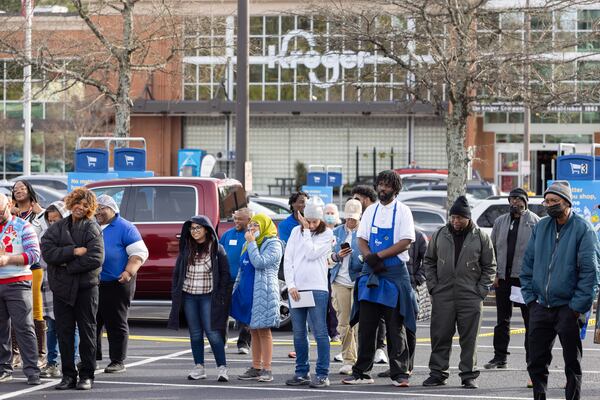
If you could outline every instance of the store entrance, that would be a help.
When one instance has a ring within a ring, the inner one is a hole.
[[[531,190],[536,192],[536,194],[541,195],[545,189],[547,181],[553,179],[552,170],[553,172],[552,165],[557,156],[557,151],[552,151],[531,151],[531,158],[532,162],[531,169]]]

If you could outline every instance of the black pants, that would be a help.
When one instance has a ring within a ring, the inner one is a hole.
[[[111,281],[101,282],[99,288],[99,303],[97,317],[97,338],[96,359],[102,359],[102,332],[104,326],[106,328],[109,346],[109,355],[111,362],[118,362],[122,363],[125,359],[127,354],[128,338],[129,334],[128,315],[131,301],[135,292],[136,283],[135,278],[125,283],[120,283],[117,281]]]
[[[251,344],[251,336],[249,326],[240,322],[239,323],[239,334],[237,342],[237,345],[238,349],[243,347],[250,348]]]
[[[98,296],[99,290],[97,286],[79,290],[74,305],[70,305],[55,296],[53,297],[54,305],[55,321],[60,351],[63,376],[75,379],[77,376],[77,372],[74,362],[74,341],[75,327],[78,326],[80,340],[79,351],[81,362],[81,367],[79,371],[79,377],[82,379],[94,378],[94,372],[96,368],[96,316],[98,308]]]
[[[405,334],[406,334],[409,357],[408,369],[409,371],[413,371],[414,367],[414,360],[417,340],[416,333],[409,330],[404,327]]]
[[[386,329],[385,322],[383,318],[381,318],[378,323],[377,334],[377,338],[376,349],[385,349],[386,347],[385,339],[386,337]]]
[[[353,374],[356,376],[365,376],[372,370],[373,364],[373,359],[376,348],[376,332],[380,319],[384,318],[387,331],[388,349],[388,354],[390,369],[390,377],[394,380],[401,378],[408,378],[409,364],[409,352],[407,343],[406,334],[403,323],[403,318],[400,314],[397,307],[393,308],[367,301],[360,301],[359,325],[358,340],[358,350],[357,361],[353,367]]]
[[[494,329],[494,336],[493,340],[494,350],[494,358],[506,361],[508,354],[509,356],[508,348],[510,340],[510,323],[513,311],[513,303],[510,299],[511,286],[516,286],[520,287],[520,283],[518,278],[511,278],[508,280],[499,280],[498,286],[495,290],[497,314],[497,323]],[[525,329],[525,339],[524,339],[526,362],[529,361],[528,329],[529,313],[527,306],[523,304],[514,303],[514,305],[519,307],[524,321]]]
[[[576,400],[580,399],[582,375],[581,365],[582,351],[582,343],[580,337],[580,329],[574,313],[567,305],[559,307],[547,308],[535,303],[529,309],[530,316],[529,325],[529,344],[530,360],[528,364],[528,371],[534,386],[534,395],[546,392],[549,373],[548,368],[552,359],[552,347],[558,334],[563,351],[566,380],[565,398],[569,400]]]

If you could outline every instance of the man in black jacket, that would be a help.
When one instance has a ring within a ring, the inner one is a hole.
[[[42,256],[48,265],[48,278],[50,287],[53,292],[56,327],[61,357],[63,380],[54,388],[60,390],[72,389],[91,390],[96,366],[96,317],[98,305],[99,275],[104,257],[104,246],[100,228],[93,218],[97,205],[95,194],[84,188],[77,188],[65,198],[66,206],[71,215],[53,224],[41,239]],[[79,329],[81,366],[79,370],[79,380],[76,384],[77,370],[74,364],[74,335],[76,325]]]

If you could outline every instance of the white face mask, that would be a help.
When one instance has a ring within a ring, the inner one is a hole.
[[[254,232],[253,235],[256,239],[257,238],[260,236],[260,231],[258,230]]]

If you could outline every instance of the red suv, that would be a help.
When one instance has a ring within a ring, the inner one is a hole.
[[[182,224],[192,216],[200,214],[208,216],[220,235],[233,226],[232,216],[234,211],[247,205],[245,191],[239,181],[228,179],[173,177],[153,177],[111,180],[93,183],[87,186],[97,195],[108,194],[114,198],[120,209],[121,216],[135,224],[139,230],[149,250],[149,258],[138,273],[136,287],[135,300],[163,300],[170,301],[172,272],[179,252],[179,240]]]

